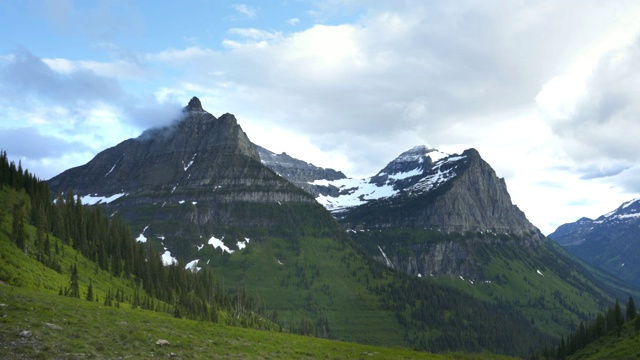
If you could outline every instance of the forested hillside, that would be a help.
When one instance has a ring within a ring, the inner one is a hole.
[[[225,289],[223,282],[208,267],[194,273],[179,262],[164,266],[161,256],[148,244],[136,242],[128,226],[116,216],[105,217],[100,207],[85,206],[71,193],[52,202],[47,184],[9,160],[4,152],[0,156],[0,224],[9,224],[6,235],[20,251],[60,274],[69,275],[68,283],[59,285],[58,291],[60,295],[80,297],[78,277],[91,278],[91,274],[78,273],[80,256],[93,262],[94,269],[88,270],[95,275],[105,273],[128,284],[126,288],[105,288],[101,297],[87,296],[92,299],[101,299],[107,306],[124,302],[146,309],[169,312],[175,316],[217,322],[220,311],[228,314],[225,323],[272,328],[278,320],[273,314],[266,315],[264,303],[242,286],[229,283]],[[20,270],[20,263],[15,263],[14,273],[9,271],[10,267],[4,267],[0,279],[10,284],[23,284],[28,281]],[[51,287],[55,285],[48,283],[39,286]],[[71,255],[77,260],[71,262]]]

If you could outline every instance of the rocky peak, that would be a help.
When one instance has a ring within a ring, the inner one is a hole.
[[[204,111],[204,110],[200,101],[197,97],[194,96],[189,102],[187,106],[185,107],[185,111],[189,112],[200,111]]]
[[[483,160],[476,149],[467,149],[460,155],[450,155],[434,161],[426,156],[441,154],[426,148],[413,148],[400,156],[368,182],[378,188],[368,189],[361,199],[367,201],[353,202],[355,206],[340,209],[339,218],[352,226],[361,226],[365,228],[429,228],[446,232],[463,233],[469,231],[477,231],[504,234],[524,235],[533,234],[537,238],[537,229],[528,221],[523,213],[512,203],[503,179],[497,177],[490,165]],[[374,197],[379,192],[386,193],[386,196]],[[408,167],[400,167],[399,164],[412,164]],[[393,176],[386,174],[392,171],[397,171]],[[389,191],[391,185],[394,191]]]
[[[414,147],[409,150],[402,153],[395,159],[386,165],[374,178],[374,183],[377,177],[382,177],[390,175],[394,175],[400,173],[407,173],[414,170],[423,170],[430,167],[436,161],[448,155],[440,152],[436,149],[423,145]]]
[[[598,218],[597,221],[601,221],[618,218],[619,219],[629,218],[636,217],[640,217],[640,199],[634,199],[624,203],[616,209]]]

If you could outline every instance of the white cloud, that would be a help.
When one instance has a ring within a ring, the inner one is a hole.
[[[149,110],[153,106],[174,108],[196,94],[211,114],[234,113],[251,139],[275,152],[285,152],[320,166],[332,167],[354,176],[371,176],[397,155],[416,144],[429,144],[449,153],[474,146],[507,182],[514,200],[536,224],[549,232],[558,219],[575,220],[582,210],[612,209],[626,195],[640,190],[631,184],[638,173],[640,125],[633,121],[639,112],[638,43],[629,41],[639,33],[640,5],[633,1],[608,2],[592,1],[479,2],[471,1],[443,2],[331,0],[315,2],[314,15],[318,19],[357,14],[357,21],[323,22],[291,33],[255,27],[226,29],[219,50],[198,45],[184,48],[166,46],[166,50],[142,55],[120,56],[113,62],[51,58],[24,67],[24,76],[11,79],[14,86],[32,89],[20,96],[42,96],[66,110],[87,108],[75,99],[92,99],[107,106],[120,123],[142,127],[157,124],[158,115]],[[157,73],[160,80],[148,96],[133,96],[121,88],[125,81],[141,81]],[[256,19],[257,9],[237,3],[231,8],[246,19]],[[81,79],[89,79],[97,85],[81,97],[75,97]],[[65,85],[66,91],[44,96],[46,84]],[[11,99],[9,88],[0,86],[0,97]],[[3,55],[1,64],[19,61]],[[298,18],[291,18],[288,25],[300,25]]]
[[[299,24],[300,23],[300,19],[298,18],[291,18],[286,22],[290,25],[294,26]]]
[[[256,18],[257,14],[257,9],[251,6],[244,4],[234,4],[230,6],[232,8],[238,13],[244,17],[249,18],[247,19],[252,19]]]

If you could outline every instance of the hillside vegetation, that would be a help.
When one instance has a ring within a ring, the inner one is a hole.
[[[286,330],[329,336],[328,320],[321,323],[279,316],[277,311],[267,312],[265,303],[242,284],[219,278],[208,269],[198,272],[185,271],[183,264],[163,266],[157,253],[132,239],[129,230],[116,218],[105,218],[99,209],[83,206],[71,196],[51,204],[46,186],[26,171],[6,161],[6,154],[2,154],[0,166],[0,335],[0,348],[5,358],[144,358],[155,356],[174,355],[187,358],[362,358],[482,358],[484,355],[434,355],[395,348],[383,348],[293,335]],[[333,316],[343,316],[353,309],[360,315],[369,311],[370,319],[379,318],[377,331],[358,325],[362,319],[352,318],[354,328],[333,330],[345,334],[355,330],[374,337],[371,342],[393,342],[403,336],[390,331],[391,316],[372,311],[378,309],[376,297],[366,293],[364,281],[360,286],[368,301],[353,297],[352,282],[347,282],[339,287],[345,294],[324,292],[326,297],[338,299]],[[306,301],[291,307],[291,313],[317,305],[303,288],[315,285],[310,274],[319,272],[312,264],[299,264],[288,270],[289,281],[285,273],[276,278],[284,286],[299,287],[295,292]],[[309,241],[302,239],[294,253],[301,258],[336,242]],[[275,260],[296,264],[296,259],[280,252],[279,246],[291,246],[274,240],[270,242]],[[322,282],[340,282],[341,274],[323,270]],[[226,260],[230,268],[243,266],[242,257],[237,256]],[[358,257],[344,241],[341,246],[349,249],[343,257]],[[171,344],[164,348],[155,344],[161,338]],[[300,273],[309,277],[307,281],[298,283]],[[328,262],[327,258],[319,257],[321,262]],[[344,258],[340,262],[352,263]]]

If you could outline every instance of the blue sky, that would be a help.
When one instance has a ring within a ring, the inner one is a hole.
[[[252,141],[273,151],[286,153],[321,166],[334,168],[354,177],[371,176],[397,155],[415,145],[426,144],[453,154],[474,146],[506,182],[513,200],[544,233],[583,216],[598,217],[640,193],[640,4],[635,1],[455,1],[290,0],[286,1],[117,1],[29,0],[0,2],[0,148],[45,180],[68,168],[84,164],[102,150],[141,133],[146,128],[169,124],[192,96],[199,96],[204,108],[216,116],[232,112]]]

